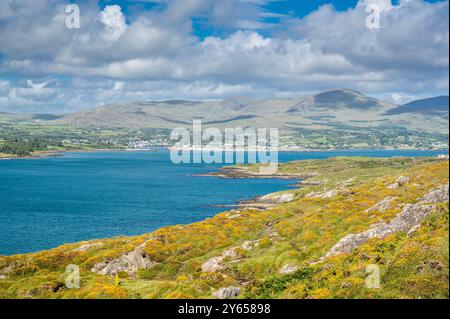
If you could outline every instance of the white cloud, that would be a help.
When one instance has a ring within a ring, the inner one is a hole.
[[[116,5],[106,6],[99,16],[101,21],[106,27],[106,34],[107,40],[112,42],[116,41],[125,33],[127,26],[125,21],[125,17],[122,12],[120,6]]]
[[[400,101],[402,96],[417,96],[448,91],[448,76],[449,62],[448,1],[432,4],[418,0],[402,1],[394,7],[389,0],[361,0],[354,9],[338,13],[331,5],[326,5],[302,19],[282,17],[283,23],[277,26],[266,23],[263,17],[274,16],[262,8],[268,1],[262,0],[159,0],[157,9],[137,14],[128,23],[121,7],[117,5],[106,6],[101,12],[94,2],[88,2],[81,7],[82,28],[77,30],[65,28],[64,2],[56,0],[8,0],[0,3],[0,44],[0,77],[13,75],[23,82],[0,81],[0,109],[29,111],[41,107],[49,111],[85,108],[103,102],[107,103],[120,100],[188,98],[203,99],[230,97],[234,95],[250,95],[255,97],[286,96],[337,87],[347,87],[371,94],[389,96]],[[381,29],[369,30],[365,24],[365,5],[376,2],[382,8]],[[211,36],[201,40],[193,35],[192,20],[193,16],[211,27],[226,30],[225,36]],[[69,79],[38,88],[43,79],[60,77]],[[24,85],[23,79],[29,79],[31,85]]]

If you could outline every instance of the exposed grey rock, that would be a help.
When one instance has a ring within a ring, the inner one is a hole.
[[[220,270],[223,269],[223,265],[221,264],[224,258],[224,256],[218,256],[210,259],[201,265],[202,272],[215,272]]]
[[[395,183],[388,186],[388,189],[396,189],[400,187],[405,185],[405,184],[409,183],[410,179],[409,178],[404,176],[400,176]]]
[[[245,241],[242,245],[223,251],[221,255],[211,258],[201,265],[202,272],[214,272],[222,270],[224,267],[222,263],[223,261],[226,257],[230,257],[232,258],[238,256],[238,248],[244,249],[244,250],[248,251],[252,249],[257,245],[259,241],[255,240],[256,241]]]
[[[294,195],[291,193],[284,193],[280,194],[274,193],[276,194],[270,194],[260,197],[259,200],[264,203],[275,204],[279,204],[291,202],[294,198]]]
[[[417,231],[418,231],[418,229],[422,226],[419,224],[413,227],[408,231],[407,235],[411,235]]]
[[[147,269],[151,268],[157,264],[148,258],[144,256],[142,249],[144,245],[140,245],[133,251],[128,253],[121,256],[116,259],[109,261],[105,261],[95,264],[91,271],[98,274],[107,275],[114,275],[120,272],[126,272],[133,276],[139,269]]]
[[[0,280],[3,280],[7,278],[5,275],[0,275]]]
[[[397,182],[400,187],[408,183],[409,183],[410,179],[409,178],[404,176],[400,176],[397,181]]]
[[[273,229],[271,229],[268,234],[268,237],[272,239],[279,239],[280,237],[280,235],[277,230]]]
[[[221,288],[213,293],[213,297],[214,296],[220,299],[231,299],[237,297],[240,293],[241,289],[238,287],[228,287],[226,288]]]
[[[383,225],[386,223],[380,222],[376,223],[372,224],[371,223],[370,228],[375,228]]]
[[[279,203],[285,203],[293,201],[294,197],[294,195],[290,193],[287,193],[283,194],[279,197],[278,202]]]
[[[279,273],[284,275],[286,274],[290,274],[294,273],[299,269],[297,268],[299,267],[288,264],[285,264],[279,271]]]
[[[390,208],[391,208],[393,201],[396,200],[396,197],[390,196],[392,197],[387,197],[381,201],[365,211],[366,212],[372,212],[376,211],[380,212],[384,212]]]
[[[254,247],[258,245],[259,241],[255,240],[256,241],[245,241],[240,247],[245,250],[249,251],[253,249]]]
[[[313,198],[328,199],[332,198],[340,194],[341,193],[337,190],[328,190],[322,193],[312,192],[305,195],[305,198]]]
[[[449,200],[449,184],[446,184],[430,192],[418,200],[422,201],[420,202],[429,203],[439,203],[448,202]]]
[[[86,244],[82,245],[79,247],[75,249],[72,250],[75,252],[86,252],[92,249],[102,248],[101,247],[105,245],[102,243],[95,243],[93,244]]]
[[[395,216],[389,223],[383,223],[376,227],[361,233],[355,234],[351,234],[341,239],[325,256],[325,258],[331,257],[343,253],[349,253],[372,238],[384,238],[392,234],[402,231],[407,233],[424,219],[435,209],[435,205],[427,205],[433,203],[448,202],[448,184],[431,191],[423,197],[421,201],[415,204],[408,204],[404,206],[402,211]]]
[[[2,269],[1,268],[0,274],[5,275],[12,273],[15,269],[21,266],[21,264],[14,262],[12,263],[11,263],[6,267]]]
[[[241,212],[237,210],[232,210],[231,212],[226,215],[228,219],[233,219],[241,217]]]

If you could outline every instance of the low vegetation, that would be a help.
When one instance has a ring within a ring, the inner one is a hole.
[[[399,232],[384,238],[374,238],[360,245],[351,252],[323,258],[332,247],[345,236],[369,230],[379,223],[389,222],[408,204],[417,203],[420,198],[449,181],[448,160],[432,158],[398,158],[386,159],[352,158],[333,158],[326,160],[298,161],[281,165],[279,173],[309,173],[314,176],[307,180],[309,186],[303,186],[292,192],[294,200],[265,210],[243,209],[225,212],[204,221],[188,225],[179,225],[163,228],[148,234],[132,237],[120,237],[65,245],[46,251],[22,255],[0,257],[0,298],[215,298],[220,288],[238,287],[238,298],[449,298],[448,200],[433,204],[433,211],[410,233]],[[80,266],[80,289],[69,289],[66,285],[66,268],[70,263]],[[380,274],[379,289],[365,284],[373,266]],[[135,256],[151,261],[151,267],[134,267]],[[91,271],[94,267],[99,270],[104,265],[115,266],[108,276]],[[377,204],[389,197],[391,203],[382,209]],[[249,166],[248,170],[255,171],[258,166]]]

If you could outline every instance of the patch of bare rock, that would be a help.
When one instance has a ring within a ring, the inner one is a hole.
[[[387,187],[387,188],[393,190],[391,189],[396,189],[405,185],[408,183],[409,183],[410,179],[409,178],[404,176],[400,176],[395,183],[392,184]]]
[[[352,251],[373,238],[384,238],[390,235],[401,231],[407,233],[417,231],[421,221],[425,219],[436,207],[434,204],[448,202],[449,198],[449,185],[446,184],[431,191],[421,198],[417,199],[420,200],[415,204],[408,204],[404,205],[402,211],[395,216],[390,222],[377,224],[377,226],[373,228],[363,232],[355,234],[351,234],[343,238],[335,245],[331,249],[322,260],[326,258],[338,255],[342,253],[348,253]]]
[[[264,210],[269,209],[277,205],[291,202],[295,198],[293,193],[288,193],[272,193],[264,196],[258,197],[253,200],[248,200],[240,202],[239,206],[242,210],[246,208]]]
[[[343,190],[338,190],[332,189],[334,190],[327,190],[323,192],[311,192],[305,195],[305,198],[313,198],[326,199],[330,199],[341,194],[345,193],[345,191]]]
[[[113,275],[117,274],[121,272],[126,272],[130,275],[135,275],[139,269],[147,269],[151,268],[157,264],[146,257],[142,249],[145,245],[145,243],[135,248],[135,250],[121,256],[113,260],[105,261],[95,264],[91,271],[98,274],[105,275]]]
[[[215,272],[224,269],[223,262],[225,258],[229,257],[233,258],[239,256],[239,248],[244,250],[249,251],[258,244],[258,241],[246,241],[240,246],[236,247],[226,250],[219,256],[214,257],[208,260],[201,265],[202,272]]]
[[[291,193],[284,193],[280,194],[274,193],[275,194],[270,194],[260,197],[259,200],[260,201],[264,203],[271,204],[279,204],[286,203],[290,202],[294,200],[294,195]]]
[[[397,197],[391,196],[389,197],[387,197],[381,201],[365,211],[366,212],[373,212],[377,211],[380,212],[384,212],[391,208],[392,207],[392,203],[397,199]]]

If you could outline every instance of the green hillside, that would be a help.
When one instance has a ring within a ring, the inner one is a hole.
[[[146,235],[93,240],[88,242],[68,244],[46,251],[22,255],[0,257],[0,298],[269,298],[448,298],[449,251],[448,232],[448,160],[433,158],[394,158],[390,159],[348,158],[333,158],[326,160],[309,160],[282,164],[278,174],[299,174],[309,177],[299,189],[266,196],[258,200],[269,204],[265,210],[248,207],[222,213],[212,218],[194,224],[166,227]],[[80,267],[80,289],[66,288],[66,267],[72,263]],[[367,287],[366,280],[374,266],[380,271],[379,288]],[[245,168],[251,175],[257,167]]]

